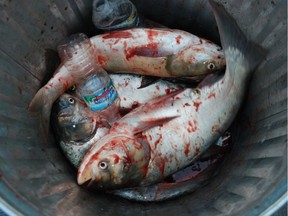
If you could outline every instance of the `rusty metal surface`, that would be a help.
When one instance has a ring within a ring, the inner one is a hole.
[[[267,59],[258,69],[253,76],[244,106],[233,126],[235,141],[232,152],[219,171],[218,176],[202,189],[178,199],[165,202],[148,204],[134,203],[106,195],[92,193],[76,186],[76,173],[66,160],[51,136],[51,141],[46,145],[39,134],[38,120],[27,112],[27,107],[32,97],[40,86],[46,74],[52,72],[57,56],[55,52],[57,44],[71,33],[82,31],[91,36],[97,33],[90,20],[92,0],[55,0],[39,1],[25,0],[21,1],[9,0],[1,0],[0,5],[0,147],[0,206],[5,207],[7,212],[28,215],[177,215],[260,215],[279,201],[287,190],[287,1],[283,0],[264,1],[248,0],[221,1],[250,39],[260,44],[270,51]],[[134,1],[142,15],[171,27],[183,29],[215,41],[219,41],[216,24],[207,0],[169,0],[155,1],[151,0],[141,1]]]

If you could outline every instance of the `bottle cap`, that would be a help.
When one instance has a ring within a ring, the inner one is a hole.
[[[57,48],[58,49],[58,53],[62,61],[69,59],[73,57],[78,56],[92,46],[91,45],[89,38],[84,34],[82,33],[76,33],[78,34],[73,34],[59,44]]]

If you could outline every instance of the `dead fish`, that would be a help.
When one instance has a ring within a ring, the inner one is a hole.
[[[147,103],[135,109],[118,121],[114,123],[108,133],[92,146],[83,159],[78,170],[77,182],[81,185],[87,182],[101,189],[113,189],[126,187],[150,185],[161,181],[166,177],[185,167],[199,157],[200,153],[205,151],[232,123],[244,99],[245,91],[252,73],[265,57],[265,53],[263,49],[247,40],[235,21],[226,11],[223,7],[211,0],[209,0],[218,25],[221,40],[224,50],[227,64],[225,74],[221,76],[214,75],[208,76],[200,84],[197,90],[186,89],[182,91],[177,91]]]
[[[139,29],[132,29],[124,31],[118,31],[96,36],[89,39],[95,48],[95,58],[105,70],[114,72],[123,71],[129,71],[140,74],[161,77],[198,76],[218,71],[225,67],[225,58],[221,47],[207,40],[181,30],[171,29],[151,29],[141,28]]]
[[[51,124],[58,142],[68,160],[77,168],[86,153],[92,145],[94,143],[106,134],[111,126],[106,121],[101,118],[101,114],[97,112],[92,112],[87,106],[81,97],[77,93],[77,86],[74,86],[74,89],[69,91],[69,94],[65,93],[60,96],[53,104],[51,115]],[[179,84],[175,84],[162,80],[158,80],[154,83],[144,88],[139,88],[142,84],[143,77],[139,75],[123,74],[111,74],[111,78],[118,92],[120,99],[120,109],[121,113],[126,113],[138,106],[154,98],[167,94],[172,91],[183,88],[183,86]]]
[[[162,182],[155,184],[146,186],[127,188],[112,190],[107,192],[107,193],[119,196],[126,199],[135,201],[148,202],[157,202],[171,199],[177,197],[181,195],[190,193],[200,188],[209,182],[209,180],[215,176],[217,168],[216,166],[220,163],[216,162],[206,168],[206,170],[198,174],[196,178],[191,177],[179,182]],[[191,168],[190,165],[187,169]],[[177,171],[180,172],[182,171]]]
[[[193,76],[200,76],[217,71],[225,67],[225,59],[222,49],[217,45],[209,41],[180,30],[162,29],[150,29],[139,28],[127,30],[111,32],[106,34],[95,36],[81,43],[91,47],[87,52],[92,53],[96,62],[99,64],[99,70],[105,69],[106,71],[115,72],[127,71],[128,72],[162,77]],[[71,71],[67,69],[72,62],[77,66],[81,64],[74,59],[70,61],[62,62],[46,85],[39,90],[34,97],[28,107],[31,113],[41,113],[41,127],[45,137],[48,133],[49,118],[53,102],[63,93],[86,76],[84,73],[79,73],[80,69]]]
[[[194,162],[190,165],[185,168],[174,173],[163,181],[159,183],[146,186],[142,186],[129,188],[124,188],[108,191],[106,192],[108,193],[119,196],[123,198],[135,201],[150,202],[161,201],[174,198],[184,194],[190,193],[198,189],[206,183],[211,178],[217,173],[217,169],[220,164],[224,162],[224,158],[229,152],[231,145],[231,135],[229,131],[226,131],[217,141],[216,143],[212,145]]]
[[[53,126],[55,136],[68,160],[76,167],[78,167],[85,154],[91,147],[93,143],[94,143],[106,134],[109,130],[110,126],[101,120],[101,116],[96,115],[86,106],[85,102],[78,98],[72,95],[65,93],[58,98],[55,102],[52,109],[51,122]]]

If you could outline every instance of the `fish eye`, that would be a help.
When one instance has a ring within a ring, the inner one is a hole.
[[[216,67],[214,63],[210,62],[207,66],[208,69],[211,70],[215,69]]]
[[[70,104],[74,104],[75,102],[75,100],[74,99],[70,97],[69,99],[68,97],[68,100]]]
[[[101,163],[100,161],[98,165],[99,167],[99,168],[103,170],[107,169],[108,165],[107,162],[101,161]]]

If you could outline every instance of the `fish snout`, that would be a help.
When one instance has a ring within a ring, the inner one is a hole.
[[[91,166],[87,167],[86,166],[84,170],[80,170],[79,168],[78,172],[77,177],[77,182],[79,185],[83,185],[85,183],[89,181],[89,183],[92,179]]]

